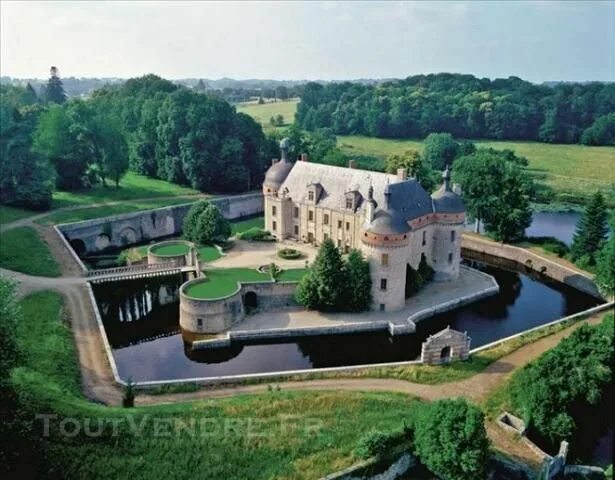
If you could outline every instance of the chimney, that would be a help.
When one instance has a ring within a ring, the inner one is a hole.
[[[397,171],[397,180],[402,181],[404,181],[408,179],[407,173],[407,169],[405,168],[398,168]]]
[[[355,169],[356,167],[356,160],[352,159],[348,161],[348,168]]]
[[[308,154],[306,153],[302,153],[300,159],[301,157],[301,161],[305,162],[309,162]]]
[[[278,161],[278,159],[274,158],[273,157],[271,164],[272,166],[276,164]]]

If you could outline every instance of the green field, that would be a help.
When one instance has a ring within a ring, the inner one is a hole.
[[[301,280],[303,276],[307,273],[307,269],[303,268],[293,268],[289,269],[283,269],[278,278],[278,281],[287,282],[297,282]]]
[[[615,184],[615,147],[591,147],[579,145],[559,145],[531,142],[481,141],[476,144],[497,149],[512,149],[519,155],[526,157],[529,161],[529,171],[533,173],[537,179],[553,189],[559,200],[566,201],[573,201],[586,198],[597,190],[606,191]],[[376,156],[384,161],[389,155],[411,149],[421,152],[423,147],[421,140],[401,140],[356,136],[338,136],[338,145],[346,154],[369,155]]]
[[[297,98],[292,100],[260,104],[260,105],[256,102],[249,102],[241,103],[236,105],[237,111],[249,115],[262,125],[266,129],[273,129],[270,123],[270,118],[281,114],[284,118],[284,126],[294,123],[294,117],[297,107],[298,102]]]
[[[156,245],[151,247],[151,252],[156,255],[163,256],[169,256],[184,255],[189,252],[190,246],[186,243],[179,241],[178,242]]]
[[[231,222],[232,237],[237,234],[242,233],[253,228],[264,228],[264,217],[256,217],[251,219],[235,222]]]
[[[198,472],[202,478],[303,480],[314,479],[358,461],[353,451],[364,432],[374,429],[385,431],[399,430],[405,420],[409,424],[419,402],[404,394],[347,392],[295,392],[275,391],[254,395],[239,395],[229,398],[125,409],[91,403],[82,396],[80,376],[72,333],[62,318],[62,298],[54,292],[39,292],[20,300],[23,321],[18,321],[16,331],[12,332],[23,354],[20,367],[12,371],[11,382],[23,402],[21,414],[29,423],[26,431],[36,446],[28,458],[29,467],[33,472],[41,470],[31,478],[47,478],[51,473],[61,471],[66,478],[87,478],[92,479],[124,478],[153,480],[185,477],[184,472]],[[64,419],[96,425],[106,425],[102,435],[89,436],[82,427],[76,436],[62,435],[58,427]],[[42,437],[42,422],[34,419],[41,412],[57,415],[52,421],[49,437]],[[190,429],[192,423],[198,425],[194,435]],[[37,456],[45,451],[45,458]],[[166,433],[160,433],[161,424]]]
[[[0,234],[0,267],[32,275],[50,277],[59,277],[61,273],[60,267],[49,250],[47,245],[35,229],[31,227],[17,227],[4,232]]]
[[[196,298],[203,298],[212,299],[224,297],[230,295],[236,291],[238,287],[238,282],[246,282],[271,281],[270,275],[258,272],[256,269],[240,268],[227,268],[229,269],[209,270],[205,271],[207,279],[189,286],[185,291],[186,295]]]

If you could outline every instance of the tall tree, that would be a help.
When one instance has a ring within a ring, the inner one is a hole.
[[[582,258],[591,265],[595,265],[595,255],[607,237],[608,231],[608,213],[604,198],[600,192],[596,192],[592,197],[582,217],[578,222],[571,249],[571,256],[576,262]]]
[[[611,215],[610,225],[611,229],[611,234],[598,253],[596,260],[596,269],[595,280],[602,293],[608,298],[612,298],[615,297],[615,210]]]
[[[320,246],[318,253],[307,274],[303,277],[298,286],[296,292],[296,297],[299,303],[310,309],[316,309],[324,311],[330,311],[339,310],[343,303],[345,279],[344,270],[344,264],[340,252],[335,246],[331,239],[326,239]]]
[[[459,145],[454,139],[450,133],[431,133],[425,138],[424,143],[423,158],[430,164],[433,169],[441,171],[445,169],[447,165],[451,165],[459,152]]]
[[[46,103],[53,103],[62,104],[67,100],[67,96],[64,90],[63,84],[59,76],[59,72],[56,66],[52,66],[50,69],[50,77],[46,85],[44,99]]]
[[[405,168],[410,176],[415,178],[427,192],[433,191],[437,181],[437,175],[431,167],[430,163],[423,158],[416,150],[408,150],[401,154],[392,154],[386,159],[385,170],[389,173],[396,173],[399,168]]]
[[[183,221],[183,237],[197,244],[205,245],[212,244],[216,242],[225,242],[231,234],[231,228],[229,222],[215,205],[208,201],[202,201],[195,204],[190,208]]]
[[[497,240],[504,241],[516,240],[523,237],[526,228],[530,225],[532,216],[530,202],[530,196],[534,189],[532,180],[523,169],[524,160],[516,157],[509,151],[499,151],[491,149],[478,149],[475,154],[457,158],[453,172],[453,178],[461,185],[465,203],[469,213],[477,222],[477,229],[482,220],[488,232],[492,234]]]
[[[352,249],[347,258],[344,272],[346,279],[345,285],[346,287],[345,301],[346,305],[346,310],[357,312],[363,311],[369,309],[371,302],[371,289],[372,285],[369,262],[365,260],[361,252],[356,249]]]

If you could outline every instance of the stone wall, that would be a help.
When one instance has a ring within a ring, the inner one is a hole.
[[[187,296],[184,292],[187,285],[193,282],[188,282],[182,286],[180,294],[180,325],[184,330],[195,333],[212,334],[223,332],[244,320],[249,313],[285,308],[291,306],[295,306],[294,294],[297,284],[293,282],[250,282],[242,283],[236,292],[224,298],[216,299],[197,299]]]
[[[78,254],[89,253],[96,253],[109,249],[117,249],[152,240],[181,234],[184,218],[192,203],[156,209],[61,225],[58,228]],[[226,218],[230,220],[256,215],[263,213],[263,197],[260,192],[241,195],[215,198],[210,199],[221,211]]]
[[[603,299],[591,277],[548,259],[525,249],[505,244],[488,241],[469,235],[463,235],[461,253],[464,258],[473,260],[484,261],[499,266],[503,266],[527,268],[547,277],[565,284],[597,298]]]

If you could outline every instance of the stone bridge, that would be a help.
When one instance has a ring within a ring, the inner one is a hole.
[[[59,225],[58,229],[66,238],[76,253],[80,256],[86,253],[96,253],[115,250],[128,246],[162,238],[179,235],[182,230],[183,220],[192,203],[155,209],[67,224]],[[240,195],[214,198],[208,200],[217,206],[225,217],[230,220],[257,215],[263,213],[263,198],[261,192]]]
[[[132,265],[121,267],[115,267],[106,269],[90,270],[85,273],[87,280],[93,283],[100,283],[123,280],[142,278],[156,276],[176,274],[184,272],[193,272],[198,268],[195,266],[179,266],[174,262],[167,263],[145,264]]]

